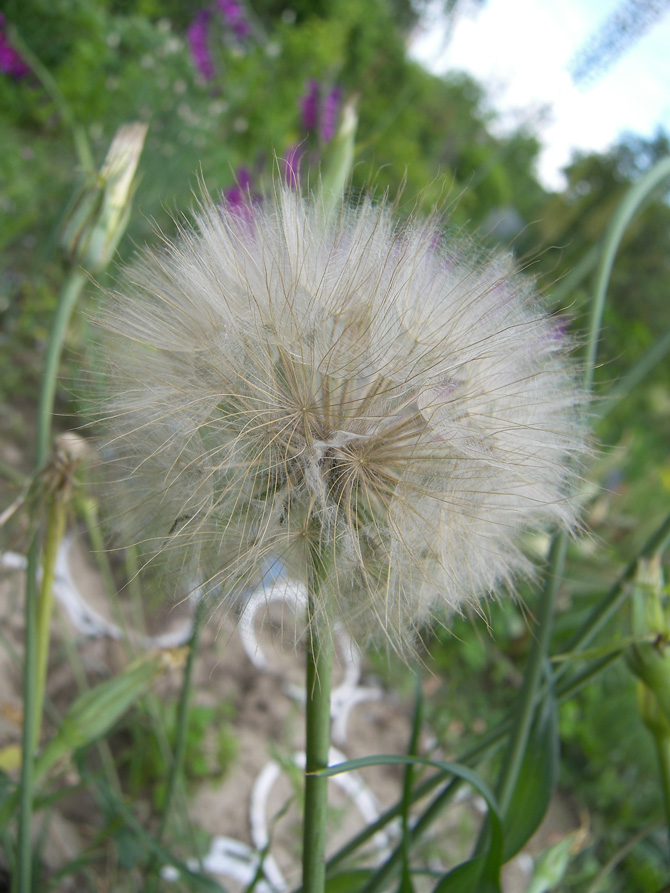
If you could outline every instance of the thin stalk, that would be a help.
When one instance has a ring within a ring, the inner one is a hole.
[[[598,419],[605,418],[620,403],[627,398],[631,391],[641,383],[665,358],[670,352],[670,330],[660,337],[644,355],[610,390],[607,397],[603,399],[595,409],[595,414]]]
[[[562,305],[564,301],[570,301],[575,290],[593,271],[597,266],[603,247],[598,243],[589,248],[572,269],[551,288],[551,297],[556,304]]]
[[[34,713],[34,732],[33,749],[38,749],[40,737],[49,651],[49,645],[54,599],[53,587],[57,552],[65,532],[66,520],[66,504],[57,492],[51,502],[47,524],[47,530],[43,561],[43,571],[36,622],[37,652],[37,663],[33,709]]]
[[[657,756],[663,801],[666,819],[666,829],[670,836],[670,740],[667,736],[655,733],[653,736]]]
[[[412,844],[416,838],[413,829],[410,824],[410,808],[415,798],[412,786],[414,771],[414,765],[407,764],[404,775],[402,797],[398,805],[398,810],[402,824],[402,834],[400,843],[386,861],[379,868],[365,886],[362,893],[372,893],[382,888],[388,878],[394,875],[398,870],[402,870],[402,878],[399,889],[399,893],[405,893],[412,890],[409,858]],[[415,708],[411,736],[408,751],[409,756],[417,755],[418,749],[423,701],[419,675],[416,672],[415,701]]]
[[[554,539],[549,557],[550,571],[546,577],[544,590],[539,604],[538,619],[517,709],[514,719],[512,737],[503,764],[496,791],[496,795],[503,815],[506,813],[516,784],[525,752],[534,714],[537,695],[549,647],[553,624],[553,617],[557,593],[564,567],[567,548],[567,536],[563,532]]]
[[[414,777],[414,767],[411,763],[405,767],[403,783],[401,822],[402,826],[401,852],[402,858],[402,879],[400,889],[401,893],[409,893],[412,889],[410,867],[410,855],[413,836],[410,821],[411,796]],[[415,670],[415,707],[412,728],[408,750],[408,756],[418,756],[423,707],[423,695],[419,673]]]
[[[328,767],[330,743],[330,697],[333,653],[332,642],[327,634],[321,635],[314,622],[309,629],[306,663],[306,754],[303,835],[303,893],[323,893],[325,886],[325,855],[327,832],[327,811],[328,779],[311,774]],[[312,594],[310,594],[310,617],[314,616],[311,606]]]
[[[627,193],[617,210],[605,236],[601,261],[596,282],[587,347],[584,387],[589,391],[592,385],[601,323],[607,291],[616,255],[626,230],[636,212],[657,186],[666,178],[670,176],[670,158],[665,158],[660,161],[637,182]]]
[[[625,844],[619,848],[605,864],[591,883],[585,893],[602,893],[610,887],[609,883],[605,886],[608,876],[627,855],[635,847],[647,837],[657,830],[658,825],[652,823],[643,828],[636,834],[627,840]],[[657,892],[660,893],[667,893],[667,887]]]
[[[634,577],[640,559],[649,558],[664,551],[670,541],[670,513],[649,538],[638,554],[632,559],[604,597],[600,600],[580,629],[576,632],[565,646],[564,651],[568,653],[588,644],[618,610],[622,603],[630,596],[625,585]],[[555,672],[555,681],[562,679],[569,670],[568,660],[564,665]]]
[[[28,549],[26,579],[23,692],[24,720],[22,732],[22,761],[20,785],[21,789],[18,843],[18,858],[15,888],[19,893],[31,893],[31,851],[32,804],[34,780],[33,762],[36,742],[36,704],[38,672],[38,660],[42,664],[47,657],[38,657],[38,594],[37,579],[40,555],[39,532],[32,539]],[[50,334],[38,408],[35,467],[39,471],[46,461],[50,447],[52,417],[58,371],[65,336],[72,313],[86,280],[85,272],[74,268],[68,275],[63,285]]]
[[[542,673],[547,665],[547,658],[553,625],[553,617],[558,587],[562,576],[567,548],[567,535],[561,531],[553,540],[549,558],[549,569],[546,576],[544,590],[540,599],[537,623],[521,690],[519,695],[510,737],[501,768],[495,792],[503,818],[508,810],[517,782],[526,750],[537,703]],[[483,824],[473,855],[480,855],[484,850],[488,836],[488,821]]]
[[[72,268],[68,274],[62,288],[49,337],[39,401],[36,446],[36,468],[40,469],[46,460],[49,452],[53,409],[59,368],[66,332],[75,306],[87,279],[86,273],[81,268]]]
[[[33,704],[33,696],[36,689],[37,671],[37,649],[36,618],[38,598],[37,583],[37,568],[39,561],[39,540],[36,535],[30,544],[28,552],[28,571],[26,581],[26,628],[24,638],[24,670],[23,674],[24,694],[24,714],[22,730],[22,760],[21,767],[17,863],[12,876],[12,890],[21,893],[30,893],[31,885],[32,854],[31,847],[32,803],[34,782],[35,722],[35,712]]]
[[[185,757],[190,704],[193,687],[193,671],[196,657],[198,652],[201,626],[204,614],[205,600],[200,596],[195,610],[193,630],[191,636],[177,711],[176,726],[177,733],[174,752],[171,763],[162,815],[155,839],[157,844],[161,846],[169,821],[177,790],[183,780],[183,774]],[[156,889],[157,877],[148,887],[148,891]],[[155,859],[149,870],[150,875],[155,868]]]
[[[21,38],[15,27],[10,26],[9,31],[10,40],[39,81],[55,105],[61,117],[70,129],[75,148],[81,168],[86,172],[93,172],[94,168],[93,157],[85,129],[78,125],[71,108],[56,81],[49,71]]]

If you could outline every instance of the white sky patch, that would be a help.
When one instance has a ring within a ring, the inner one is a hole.
[[[482,10],[469,15],[460,15],[449,42],[445,44],[445,27],[438,10],[426,16],[424,27],[412,45],[411,55],[437,74],[464,69],[487,88],[491,106],[501,114],[500,132],[525,122],[540,138],[544,146],[536,173],[547,187],[561,189],[565,181],[560,169],[567,165],[575,149],[605,151],[625,130],[652,137],[659,125],[670,131],[670,15],[666,14],[590,86],[577,88],[567,70],[574,55],[619,5],[620,0],[562,0],[488,0]]]

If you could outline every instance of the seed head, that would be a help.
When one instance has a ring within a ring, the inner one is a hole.
[[[566,359],[568,344],[560,326],[547,316],[531,282],[515,273],[508,257],[483,255],[465,240],[442,236],[434,221],[395,225],[389,209],[364,200],[358,208],[327,216],[316,199],[308,200],[286,188],[245,216],[205,203],[194,227],[183,227],[178,241],[142,255],[100,313],[103,404],[108,453],[119,467],[117,493],[127,484],[120,521],[126,538],[139,538],[158,553],[196,556],[211,591],[226,595],[279,575],[311,587],[314,622],[323,626],[342,620],[358,642],[384,639],[399,651],[410,654],[420,630],[432,616],[447,616],[529,569],[517,541],[524,530],[553,524],[574,525],[574,511],[568,499],[572,458],[583,450],[579,392]]]

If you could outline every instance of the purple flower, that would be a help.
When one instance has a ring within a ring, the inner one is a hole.
[[[242,40],[250,34],[251,28],[246,18],[244,10],[241,4],[236,0],[217,0],[217,4],[226,25],[231,28],[237,37]]]
[[[187,35],[193,59],[203,78],[207,81],[211,81],[215,75],[215,69],[208,43],[208,27],[211,16],[211,10],[201,10],[196,16],[187,31]]]
[[[333,138],[337,121],[342,91],[339,87],[332,88],[322,101],[322,85],[317,79],[311,79],[308,83],[306,93],[301,97],[300,104],[303,129],[309,133],[318,132],[322,142],[327,143]]]
[[[321,119],[320,134],[321,139],[325,143],[329,142],[334,136],[339,110],[342,91],[340,87],[334,87],[328,94],[323,104]]]
[[[308,132],[315,131],[317,127],[319,112],[320,86],[317,80],[311,79],[308,84],[307,92],[302,97],[300,102],[302,115],[302,127]]]
[[[230,187],[224,191],[224,198],[227,205],[233,209],[244,209],[248,207],[251,195],[250,190],[252,181],[250,172],[247,167],[242,167],[237,171],[235,185]]]
[[[295,189],[299,187],[299,178],[300,164],[303,150],[301,145],[294,143],[287,151],[282,160],[284,175],[287,185],[291,188]]]
[[[4,26],[6,21],[4,16],[0,12],[0,71],[14,78],[19,79],[30,73],[30,68],[23,60],[19,54],[12,46],[4,30]]]

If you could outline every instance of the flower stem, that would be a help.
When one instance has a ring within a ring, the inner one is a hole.
[[[538,617],[523,684],[515,713],[510,739],[504,757],[495,792],[503,817],[508,810],[519,776],[535,712],[542,671],[546,667],[557,592],[562,575],[567,548],[567,536],[562,531],[554,538],[549,558],[549,566],[545,580],[545,586],[540,601]],[[481,855],[488,839],[488,822],[484,823],[473,855]]]
[[[327,807],[328,779],[310,774],[328,766],[330,743],[330,702],[332,659],[332,643],[328,635],[320,635],[316,623],[311,623],[309,630],[306,666],[306,765],[303,836],[303,893],[322,893],[325,885],[325,854],[327,830]],[[310,594],[310,616],[313,615]]]
[[[549,558],[549,568],[540,602],[538,618],[528,663],[524,679],[518,711],[515,716],[512,738],[503,765],[496,792],[503,814],[507,811],[517,780],[527,745],[535,710],[537,694],[543,669],[548,653],[553,623],[553,617],[558,587],[562,577],[567,548],[567,535],[561,531],[554,539]]]
[[[86,274],[81,268],[72,268],[66,278],[62,288],[49,337],[39,400],[35,466],[37,470],[41,468],[48,455],[50,442],[52,417],[59,366],[65,337],[72,313],[87,278]]]
[[[177,711],[176,724],[176,739],[174,753],[172,758],[161,819],[155,840],[161,847],[176,795],[182,781],[185,761],[190,704],[193,686],[193,669],[199,646],[200,630],[204,614],[205,600],[200,596],[194,612],[193,625]],[[150,877],[158,864],[155,856],[148,872]],[[156,890],[158,881],[156,877],[148,886],[148,890]]]
[[[667,736],[657,733],[653,735],[658,761],[659,770],[666,821],[667,831],[670,836],[670,740]]]
[[[94,170],[93,156],[85,129],[78,125],[72,110],[53,76],[21,38],[15,27],[9,27],[9,33],[11,42],[31,69],[33,74],[37,77],[45,91],[50,97],[62,119],[70,129],[80,167],[88,174]]]
[[[20,805],[16,881],[18,893],[28,893],[31,889],[31,843],[32,803],[34,778],[33,763],[39,725],[37,718],[38,703],[39,667],[46,667],[47,653],[40,655],[39,648],[48,648],[48,635],[44,631],[45,616],[51,612],[40,605],[37,582],[40,553],[39,533],[35,533],[28,549],[26,583],[23,696],[24,704],[24,722],[22,732],[21,798]],[[50,334],[39,400],[36,446],[35,467],[39,471],[47,460],[51,435],[51,424],[58,371],[65,336],[70,318],[86,280],[85,272],[74,268],[68,275],[63,285]],[[38,621],[38,612],[43,619]]]
[[[46,681],[51,623],[54,601],[53,588],[57,551],[65,533],[66,515],[66,504],[57,493],[53,499],[49,512],[45,547],[43,561],[43,572],[36,619],[37,662],[33,711],[34,715],[33,726],[34,730],[33,747],[36,751],[39,745]]]

